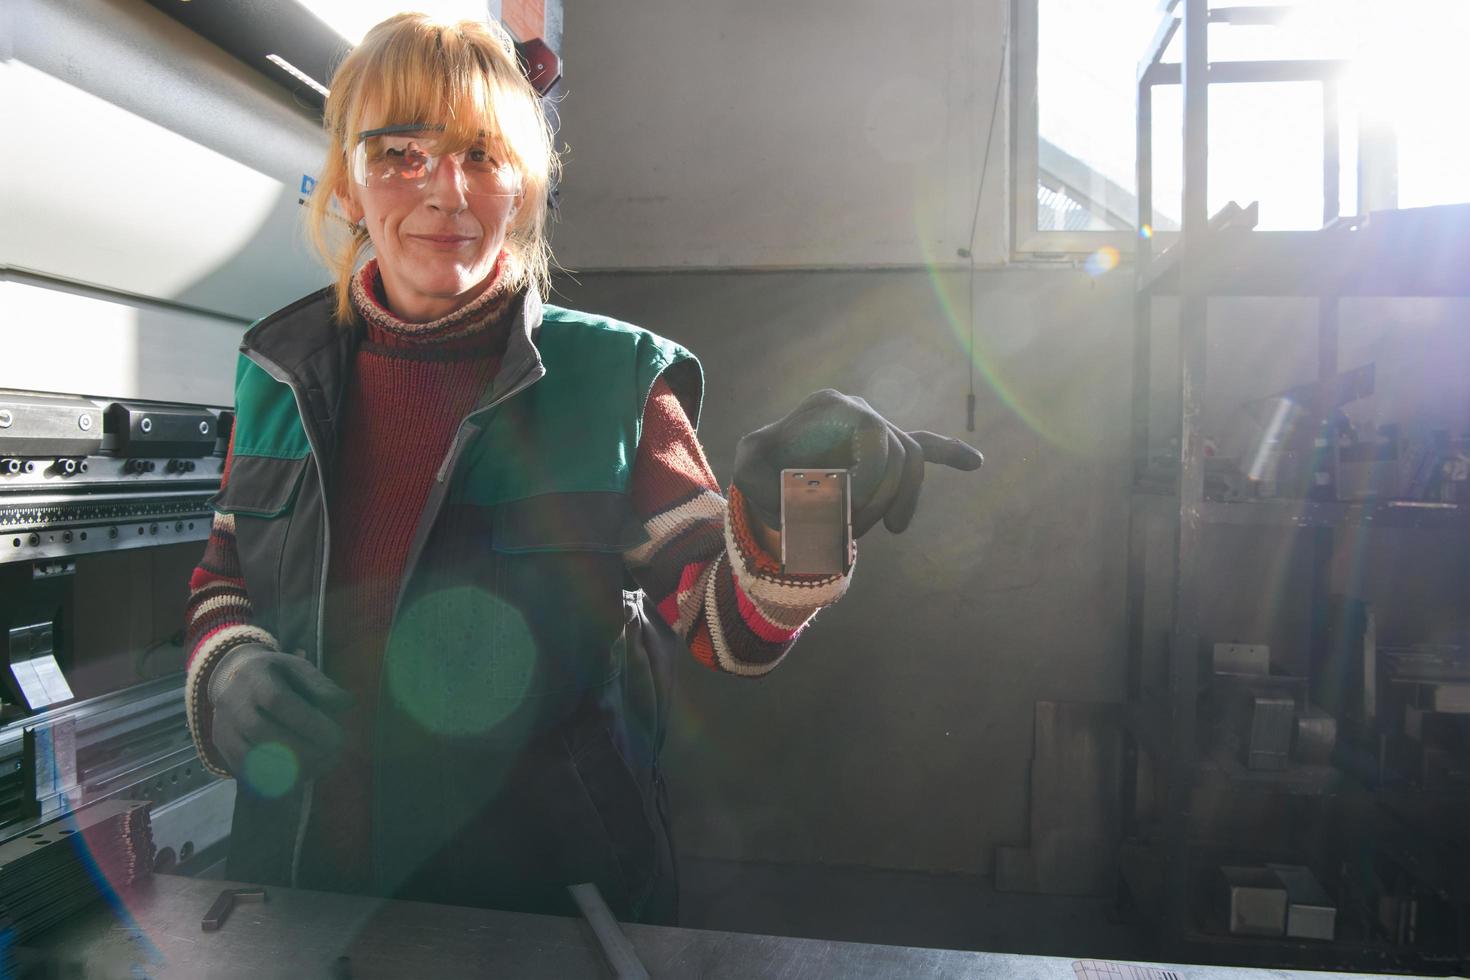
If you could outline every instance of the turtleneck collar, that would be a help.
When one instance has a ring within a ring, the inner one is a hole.
[[[443,317],[423,323],[413,323],[400,319],[388,309],[377,259],[370,260],[352,279],[350,297],[354,310],[367,326],[369,342],[391,346],[418,346],[473,338],[478,335],[498,333],[512,307],[516,292],[503,287],[506,254],[502,251],[491,274],[492,282],[477,298],[459,309]]]

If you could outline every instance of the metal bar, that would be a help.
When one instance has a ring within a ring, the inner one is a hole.
[[[1208,219],[1208,121],[1207,0],[1184,0],[1183,10],[1184,52],[1181,77],[1184,88],[1183,159],[1183,203],[1180,227],[1186,235],[1203,233]]]
[[[1207,58],[1208,0],[1183,0],[1184,188],[1181,221],[1184,251],[1181,263],[1179,362],[1180,394],[1178,500],[1174,563],[1173,619],[1169,657],[1171,755],[1168,764],[1165,831],[1165,943],[1190,931],[1188,849],[1196,747],[1197,667],[1199,640],[1199,553],[1201,544],[1204,467],[1202,431],[1208,300],[1194,282],[1197,252],[1205,245],[1208,233],[1208,97]]]
[[[1148,517],[1136,506],[1129,507],[1125,624],[1125,696],[1136,711],[1143,708],[1144,617],[1145,613],[1147,537]],[[1137,735],[1131,727],[1125,730],[1121,793],[1121,829],[1125,840],[1137,835],[1137,795],[1139,755]]]
[[[1240,61],[1225,61],[1208,64],[1206,70],[1209,84],[1242,84],[1272,82],[1319,82],[1342,78],[1346,73],[1350,63],[1344,60],[1333,59],[1317,60],[1303,59],[1298,60]],[[1182,76],[1181,64],[1165,63],[1154,66],[1148,77],[1149,82],[1158,85],[1171,85],[1180,84]]]
[[[1145,290],[1135,288],[1132,424],[1132,444],[1135,484],[1142,478],[1149,447],[1149,404],[1151,392],[1151,327],[1152,297]],[[1152,88],[1146,84],[1139,84],[1137,100],[1136,180],[1138,205],[1135,274],[1138,285],[1144,283],[1152,258],[1152,243],[1148,231],[1153,221],[1152,114]]]
[[[1329,225],[1339,217],[1341,200],[1341,146],[1339,84],[1334,80],[1324,80],[1321,87],[1323,104],[1323,227]]]
[[[1290,16],[1295,8],[1290,5],[1267,5],[1213,8],[1209,12],[1210,22],[1224,23],[1241,26],[1274,26],[1283,24]]]
[[[1335,295],[1320,297],[1318,301],[1317,384],[1312,407],[1312,420],[1319,427],[1319,435],[1325,440],[1317,450],[1328,457],[1323,463],[1336,473],[1337,444],[1330,422],[1336,411],[1339,364],[1339,301]],[[1335,526],[1330,524],[1311,531],[1311,586],[1307,641],[1308,656],[1303,666],[1292,665],[1293,669],[1307,678],[1309,691],[1311,683],[1311,666],[1323,654],[1327,636],[1330,605],[1331,563],[1335,540]],[[1319,499],[1327,499],[1324,492]]]
[[[1149,442],[1149,412],[1152,380],[1151,331],[1152,295],[1141,287],[1152,257],[1152,241],[1146,231],[1153,222],[1152,111],[1152,87],[1147,77],[1150,68],[1161,56],[1177,28],[1178,21],[1170,14],[1160,28],[1138,73],[1136,108],[1136,187],[1137,201],[1132,394],[1132,483],[1135,488],[1147,469]],[[1125,693],[1134,710],[1142,709],[1147,539],[1147,519],[1137,506],[1129,506],[1125,623]],[[1137,835],[1138,767],[1140,763],[1139,740],[1132,726],[1125,726],[1120,809],[1122,834],[1125,841]]]
[[[1140,234],[1140,240],[1137,244],[1137,254],[1145,259],[1152,258],[1152,238],[1144,232],[1154,224],[1153,179],[1152,101],[1153,88],[1148,84],[1139,84],[1136,107],[1136,193],[1137,215],[1136,227]],[[1144,261],[1139,267],[1148,264]]]
[[[591,927],[606,959],[618,980],[650,980],[648,972],[639,959],[631,943],[622,932],[594,883],[581,883],[568,888],[580,911]]]
[[[1204,394],[1207,321],[1207,298],[1197,292],[1181,296],[1179,352],[1180,384],[1180,433],[1179,492],[1174,564],[1173,624],[1170,648],[1170,735],[1172,750],[1168,768],[1166,829],[1170,935],[1177,936],[1187,930],[1188,889],[1187,860],[1193,775],[1196,755],[1196,705],[1198,689],[1199,609],[1204,461],[1201,422]]]
[[[1145,82],[1152,76],[1155,69],[1161,67],[1160,63],[1180,24],[1179,19],[1171,12],[1164,15],[1145,50],[1143,59],[1139,63],[1136,76],[1140,82]]]

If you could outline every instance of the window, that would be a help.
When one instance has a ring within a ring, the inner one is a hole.
[[[1209,30],[1209,61],[1340,60],[1345,68],[1333,83],[1283,81],[1211,85],[1209,207],[1212,214],[1228,202],[1259,202],[1263,229],[1317,228],[1326,214],[1359,212],[1359,130],[1374,137],[1364,142],[1365,203],[1371,208],[1470,202],[1470,116],[1459,103],[1467,78],[1462,48],[1470,34],[1470,4],[1460,0],[1409,0],[1388,5],[1372,0],[1303,0],[1278,24],[1212,23]],[[1136,117],[1138,65],[1165,17],[1160,0],[1014,0],[1013,224],[1017,252],[1090,252],[1106,245],[1128,250],[1137,236]],[[1182,193],[1182,89],[1175,83],[1153,87],[1153,233],[1177,229]],[[1324,201],[1324,112],[1331,106],[1339,119],[1337,208]],[[1177,31],[1161,61],[1178,64],[1183,42]],[[1231,7],[1266,4],[1232,0]],[[1378,175],[1368,194],[1368,172]]]

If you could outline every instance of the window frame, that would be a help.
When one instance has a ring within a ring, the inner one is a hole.
[[[1136,230],[1038,230],[1039,136],[1038,87],[1039,31],[1039,0],[1012,0],[1011,21],[1012,26],[1011,131],[1012,160],[1011,185],[1012,256],[1020,259],[1051,255],[1091,254],[1101,248],[1111,246],[1123,254],[1133,253],[1138,236]]]

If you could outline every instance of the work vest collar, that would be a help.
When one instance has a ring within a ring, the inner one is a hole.
[[[545,374],[546,370],[535,341],[542,322],[543,305],[536,286],[532,283],[526,287],[511,317],[506,346],[497,374],[479,400],[474,411],[480,411],[499,401],[512,392],[533,383]]]
[[[358,317],[346,326],[338,325],[330,314],[331,290],[320,290],[264,319],[245,334],[239,350],[267,367],[267,371],[296,390],[306,416],[302,421],[321,446],[335,446],[335,425],[354,356],[366,329]],[[505,350],[498,372],[477,403],[476,412],[531,384],[546,373],[535,339],[542,321],[543,303],[534,284],[527,287],[512,317]]]

